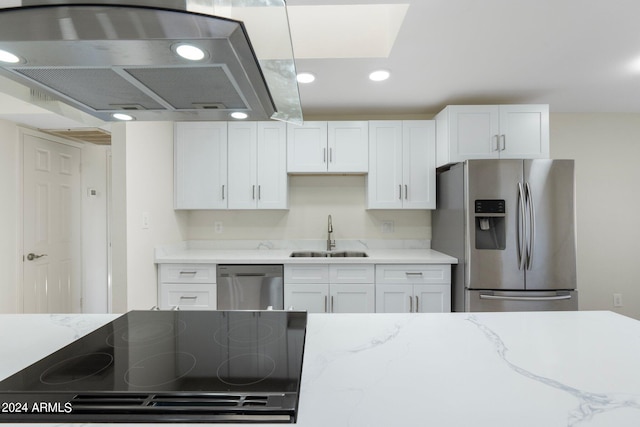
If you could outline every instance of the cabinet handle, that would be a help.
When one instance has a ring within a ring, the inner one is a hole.
[[[331,313],[335,312],[334,311],[334,296],[331,296]]]
[[[409,296],[410,306],[409,314],[410,313],[414,312],[413,311],[413,300],[412,296]]]
[[[197,273],[197,271],[181,271],[180,270],[179,275],[196,275]]]
[[[499,151],[499,135],[494,135],[494,143],[492,152],[493,151]]]
[[[415,297],[416,301],[416,308],[415,312],[418,313],[420,312],[419,303],[419,297],[417,296]]]
[[[226,199],[225,198],[225,185],[222,185],[222,200]]]
[[[197,300],[198,297],[196,296],[180,296],[180,300]]]
[[[399,200],[402,200],[402,185],[399,185]]]
[[[327,150],[325,147],[323,150],[323,163],[326,163],[327,157],[326,159],[327,154]]]
[[[421,276],[424,274],[421,272],[410,272],[409,271],[405,272],[405,275],[408,276]]]
[[[324,310],[326,314],[328,311],[328,298],[326,295],[324,298],[325,305],[324,303],[325,307],[325,309]]]
[[[506,137],[503,133],[503,135],[501,135],[501,146],[500,150],[503,151],[505,150],[506,146]]]
[[[408,185],[405,184],[405,200],[408,199]]]
[[[258,185],[258,200],[261,200],[261,185]]]
[[[256,191],[256,187],[254,184],[252,187],[252,198],[254,201],[256,197],[254,196],[256,196],[255,191]]]
[[[329,148],[329,162],[332,163],[332,148]]]

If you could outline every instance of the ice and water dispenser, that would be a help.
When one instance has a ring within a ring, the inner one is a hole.
[[[504,250],[506,241],[505,225],[505,200],[499,199],[480,199],[475,201],[475,245],[476,249],[495,250]]]

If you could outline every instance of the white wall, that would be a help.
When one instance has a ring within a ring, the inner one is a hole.
[[[134,122],[114,126],[112,135],[113,177],[113,216],[114,224],[113,247],[113,312],[121,312],[134,309],[148,309],[157,304],[157,279],[154,261],[154,248],[158,245],[185,241],[186,213],[173,211],[173,122]],[[143,213],[149,216],[149,227],[145,229],[142,226]]]
[[[332,214],[332,219],[335,239],[430,239],[431,235],[430,212],[422,210],[388,210],[382,211],[366,210],[366,176],[315,176],[289,176],[289,211],[190,211],[187,236],[188,240],[212,239],[327,239],[327,216]],[[382,221],[394,221],[394,233],[381,233]],[[213,224],[218,221],[223,223],[223,232],[219,234],[215,233]]]
[[[613,310],[640,320],[640,114],[552,114],[550,119],[551,129],[551,154],[553,158],[576,158],[578,266],[578,284],[581,310]],[[621,293],[623,297],[623,308],[613,308],[613,293]]]
[[[82,209],[82,266],[82,295],[83,302],[82,307],[84,313],[108,313],[108,295],[107,280],[108,276],[107,261],[107,166],[107,153],[111,147],[86,144],[82,149],[82,183],[81,187]],[[95,190],[95,195],[88,194],[90,189]]]
[[[112,269],[112,312],[119,313],[127,311],[127,236],[127,177],[126,170],[127,162],[126,127],[124,123],[112,125],[111,130],[112,148],[112,166],[111,177],[112,199],[111,217]]]
[[[21,239],[20,230],[19,207],[21,203],[21,198],[19,176],[19,135],[17,125],[11,122],[0,120],[0,199],[3,203],[0,214],[0,313],[14,313],[21,312],[21,305],[19,305],[18,282],[20,278],[18,269],[22,264],[19,248]]]

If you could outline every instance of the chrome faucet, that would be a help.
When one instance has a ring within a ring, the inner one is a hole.
[[[336,245],[335,240],[331,239],[333,231],[332,220],[332,219],[331,215],[328,215],[328,232],[327,247],[327,251],[331,251]]]

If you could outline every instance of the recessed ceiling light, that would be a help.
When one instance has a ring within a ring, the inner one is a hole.
[[[133,117],[127,114],[121,113],[115,113],[111,115],[113,116],[112,117],[118,120],[126,121],[130,121],[134,119]]]
[[[233,118],[239,120],[246,119],[248,116],[249,115],[243,112],[234,112],[229,115]]]
[[[390,76],[390,72],[386,70],[378,70],[369,74],[369,79],[373,81],[382,81],[387,80]]]
[[[3,50],[0,49],[0,60],[1,62],[12,63],[18,63],[21,61],[19,57],[15,55],[10,52]]]
[[[201,49],[195,46],[187,44],[181,44],[174,47],[177,54],[186,59],[194,61],[202,60],[206,56],[205,52]]]
[[[310,83],[314,81],[315,79],[315,75],[307,72],[297,73],[297,82],[305,84]]]

